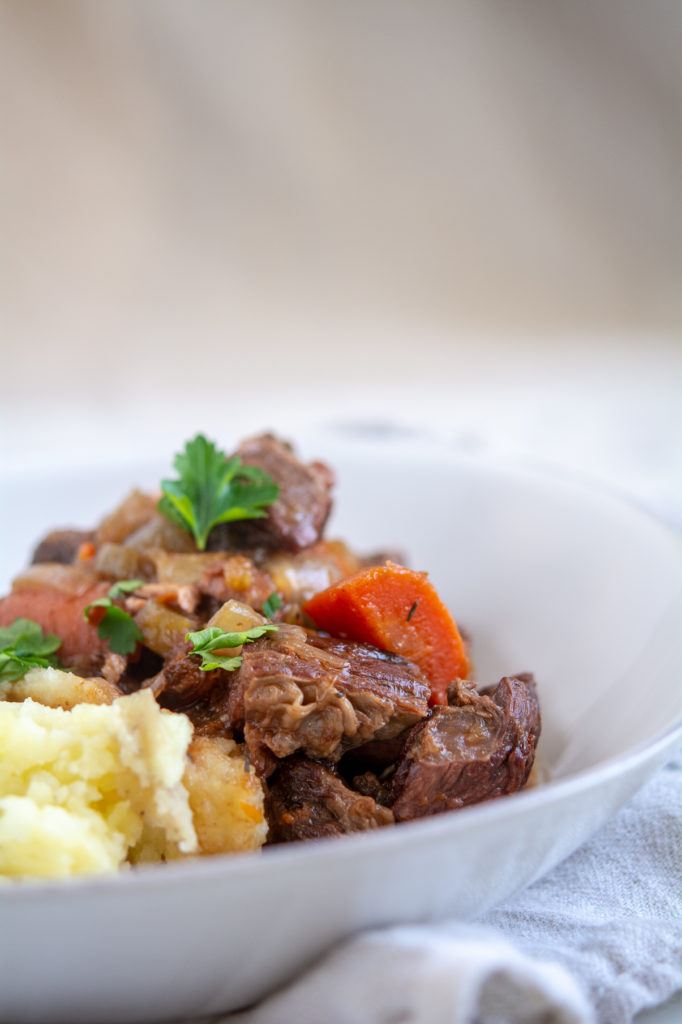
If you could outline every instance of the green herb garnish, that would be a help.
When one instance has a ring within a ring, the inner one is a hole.
[[[145,585],[145,581],[137,579],[121,580],[116,582],[109,590],[107,595],[110,600],[115,600],[115,599],[133,592]]]
[[[272,618],[276,611],[281,608],[282,602],[277,592],[273,591],[266,600],[262,603],[262,610],[264,615],[269,618]]]
[[[418,606],[418,600],[415,600],[410,609],[407,615],[406,621],[409,622],[414,614]]]
[[[56,667],[58,663],[55,653],[62,643],[61,638],[55,634],[44,635],[41,626],[28,618],[17,618],[11,625],[0,629],[0,682],[13,682],[23,677],[29,669],[36,667]]]
[[[121,597],[138,589],[144,585],[144,581],[138,580],[124,580],[116,582],[109,590],[107,596],[88,604],[84,611],[85,618],[90,622],[92,609],[101,608],[106,610],[96,623],[99,637],[104,640],[108,640],[111,651],[123,655],[132,653],[143,636],[141,631],[132,616],[119,607],[113,604],[113,600]]]
[[[271,631],[276,631],[278,627],[272,624],[264,624],[247,630],[243,632],[224,632],[218,627],[209,627],[203,630],[186,634],[186,639],[193,644],[193,650],[189,654],[199,654],[202,660],[201,671],[207,671],[220,668],[231,671],[239,667],[242,661],[241,656],[227,656],[216,653],[225,649],[237,647],[254,640]]]
[[[175,455],[174,466],[179,475],[179,480],[162,480],[161,485],[163,495],[158,504],[159,511],[169,520],[192,534],[200,551],[205,550],[210,531],[218,524],[253,518],[261,518],[266,515],[265,508],[276,500],[280,489],[267,472],[258,467],[243,464],[238,456],[231,458],[200,434],[186,444],[184,452]]]

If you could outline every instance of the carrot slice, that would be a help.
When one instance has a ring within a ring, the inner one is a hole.
[[[416,663],[430,683],[432,705],[447,703],[446,686],[456,678],[465,678],[469,668],[464,646],[456,624],[425,573],[414,571],[388,561],[385,565],[366,568],[314,595],[302,608],[319,628],[335,636],[372,644],[377,647],[398,653]]]

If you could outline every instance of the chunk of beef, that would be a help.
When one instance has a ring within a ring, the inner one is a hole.
[[[391,804],[391,795],[390,782],[388,785],[382,782],[380,778],[372,771],[367,771],[361,774],[353,776],[351,782],[351,786],[353,790],[367,796],[370,796],[380,804],[387,806]]]
[[[234,674],[220,669],[202,671],[199,657],[182,652],[167,661],[162,670],[150,684],[158,703],[164,708],[186,714],[192,722],[197,733],[204,735],[231,735],[233,713],[230,697],[233,688]]]
[[[184,711],[208,695],[217,683],[221,670],[202,671],[200,659],[196,656],[191,656],[186,653],[180,653],[166,662],[154,685],[155,696],[163,706],[175,711]]]
[[[458,682],[451,687],[449,695],[454,706],[437,706],[426,720],[413,728],[397,766],[392,786],[394,816],[398,822],[453,809],[517,791],[525,783],[533,763],[536,744],[540,733],[540,710],[532,677],[504,677],[497,686],[480,695],[466,682]]]
[[[351,775],[368,770],[380,773],[397,761],[402,751],[412,726],[397,735],[387,739],[374,739],[362,745],[349,750],[340,766],[342,774]]]
[[[266,517],[217,527],[212,533],[209,542],[211,548],[246,548],[261,545],[280,550],[299,551],[317,542],[320,538],[331,508],[330,490],[333,484],[333,474],[327,466],[317,461],[306,465],[298,459],[290,448],[269,434],[243,441],[236,453],[246,465],[256,466],[266,471],[279,486],[278,499],[268,508]]]
[[[372,797],[353,791],[329,768],[301,756],[295,756],[280,763],[270,781],[264,804],[269,827],[268,843],[279,843],[297,840],[336,836],[346,833],[378,828],[393,823],[393,816],[390,810],[377,804]]]
[[[53,563],[70,564],[75,561],[80,547],[83,543],[94,541],[95,531],[68,529],[64,529],[51,532],[43,538],[34,551],[32,558],[32,564],[45,563]]]
[[[244,647],[234,703],[235,726],[243,720],[246,742],[255,749],[261,744],[278,757],[286,757],[299,750],[312,757],[335,761],[348,749],[374,739],[390,739],[425,716],[428,709],[429,687],[417,666],[400,656],[381,651],[369,645],[331,638],[289,624],[280,624],[278,630]]]

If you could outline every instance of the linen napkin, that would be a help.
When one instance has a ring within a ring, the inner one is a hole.
[[[317,965],[260,1004],[246,1011],[212,1018],[213,1024],[627,1024],[640,1009],[661,1003],[682,986],[682,750],[625,809],[550,874],[470,925],[456,921],[373,930],[351,939],[325,955]]]

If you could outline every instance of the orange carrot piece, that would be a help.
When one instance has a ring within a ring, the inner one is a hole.
[[[447,685],[457,678],[466,678],[469,668],[464,646],[456,624],[425,574],[388,562],[384,565],[365,568],[320,592],[305,603],[303,608],[318,628],[338,637],[369,643],[382,649],[398,653],[417,664],[431,685],[431,705],[447,703]]]
[[[86,561],[94,557],[96,550],[94,543],[90,541],[85,541],[79,545],[77,552],[77,557],[78,561]]]

